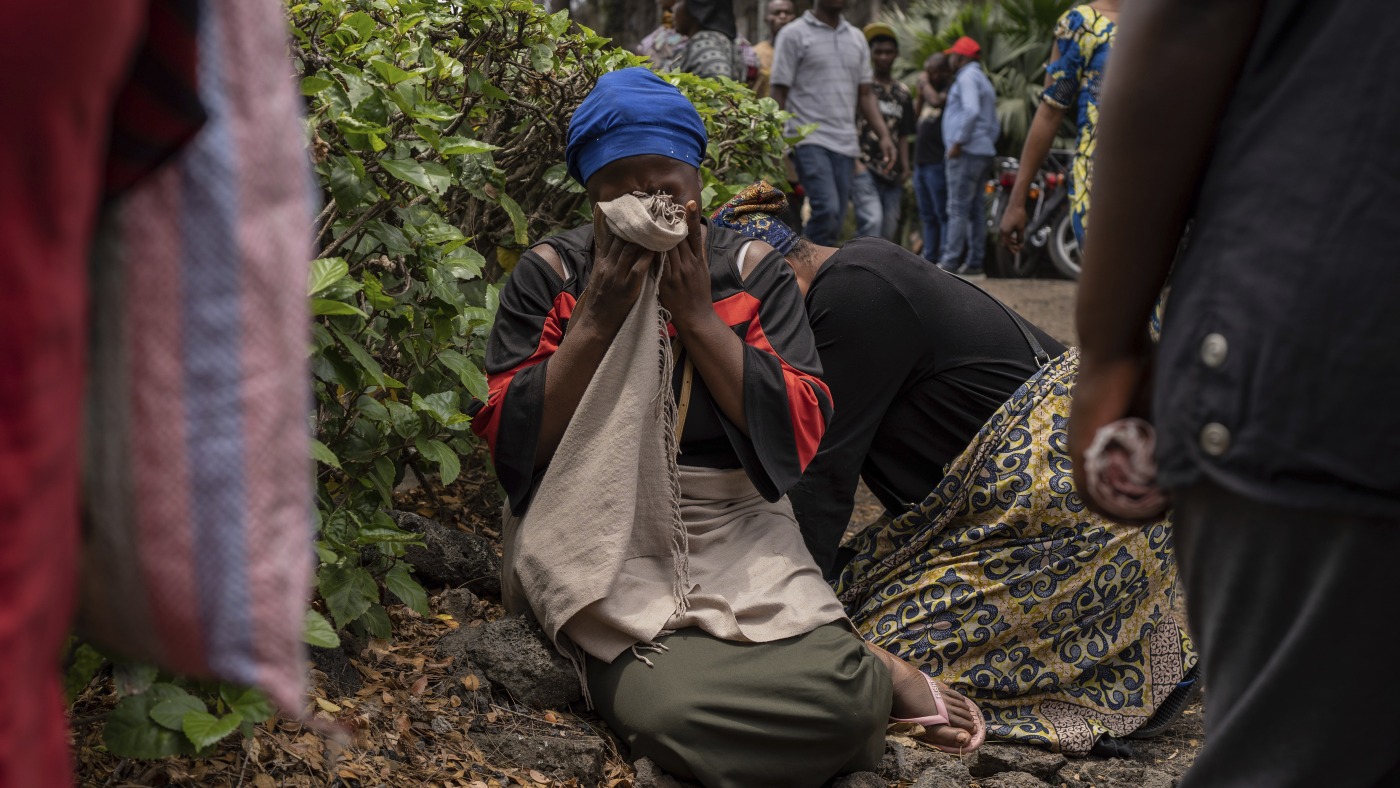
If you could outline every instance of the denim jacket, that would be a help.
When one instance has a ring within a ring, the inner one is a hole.
[[[995,155],[995,145],[1000,129],[996,114],[996,97],[994,88],[978,62],[971,62],[960,69],[949,92],[942,119],[945,148],[950,148],[955,144],[961,144],[963,153],[990,156]]]

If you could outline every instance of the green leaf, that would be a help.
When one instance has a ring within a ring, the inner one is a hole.
[[[392,635],[392,624],[384,607],[379,604],[373,604],[358,621],[370,635],[382,639],[389,639]]]
[[[67,701],[71,704],[84,689],[89,685],[96,674],[107,661],[104,656],[86,643],[78,643],[73,649],[69,667],[65,675],[65,690]]]
[[[114,665],[113,672],[114,683],[118,694],[122,696],[142,694],[148,690],[156,680],[158,670],[155,666],[146,664],[129,662],[120,662]]]
[[[524,247],[529,244],[528,225],[524,212],[516,201],[503,191],[499,194],[499,202],[510,218],[514,231],[514,241],[517,246]]]
[[[384,158],[379,161],[380,166],[387,172],[400,180],[429,191],[434,190],[433,184],[424,170],[421,163],[412,159],[398,159]]]
[[[374,384],[386,387],[388,379],[378,361],[373,358],[365,348],[344,332],[332,326],[332,331],[353,358],[368,375],[370,379]]]
[[[400,529],[395,526],[377,525],[371,524],[360,529],[356,540],[358,545],[383,544],[422,544],[422,537],[418,534]]]
[[[371,420],[379,422],[388,421],[390,418],[390,414],[386,406],[374,398],[366,395],[363,395],[356,399],[354,407],[358,409],[361,415]]]
[[[410,608],[424,616],[430,615],[426,593],[422,586],[410,576],[408,564],[398,561],[385,576],[385,586]]]
[[[376,26],[373,18],[364,12],[355,12],[346,17],[341,24],[343,28],[348,28],[352,30],[356,33],[358,40],[363,41]]]
[[[274,712],[272,705],[263,693],[255,689],[225,684],[220,686],[220,697],[231,711],[237,713],[246,721],[261,722],[271,717]]]
[[[459,398],[455,391],[434,393],[426,397],[422,397],[415,393],[412,397],[412,404],[415,409],[427,413],[444,426],[455,426],[463,423],[462,419],[468,419],[465,415],[460,413],[458,406]]]
[[[192,711],[185,716],[183,722],[183,731],[196,748],[201,750],[211,746],[238,728],[244,718],[235,711],[221,717],[217,717],[204,711]]]
[[[179,754],[187,749],[182,734],[162,727],[149,716],[153,705],[151,695],[132,695],[122,699],[108,715],[103,732],[103,740],[109,752],[122,758],[153,759]]]
[[[420,436],[415,445],[420,455],[438,465],[441,482],[444,486],[449,485],[456,480],[460,473],[460,461],[457,455],[444,443],[436,439],[426,440]]]
[[[303,641],[310,645],[322,648],[335,648],[340,646],[340,639],[335,630],[321,613],[308,608],[305,615]]]
[[[454,278],[461,280],[471,280],[479,277],[485,265],[485,259],[480,253],[470,247],[460,246],[452,251],[443,261],[443,265]]]
[[[319,76],[309,76],[302,79],[300,83],[300,91],[302,95],[307,96],[315,95],[331,87],[336,84],[333,80]]]
[[[476,399],[485,402],[489,394],[489,390],[486,376],[477,363],[458,351],[449,349],[439,354],[439,360],[443,365],[457,374],[463,385],[470,395]]]
[[[342,258],[336,257],[313,259],[307,295],[313,296],[328,288],[348,275],[349,268],[347,262]]]
[[[313,316],[344,315],[357,315],[361,317],[368,317],[368,315],[358,308],[344,302],[318,298],[311,298],[311,311]]]
[[[370,63],[372,69],[391,86],[416,78],[419,74],[406,71],[390,62],[376,59]]]
[[[498,146],[484,142],[460,136],[452,136],[441,139],[438,150],[442,155],[472,155],[484,153],[498,149]]]
[[[417,412],[400,402],[393,400],[386,400],[385,404],[389,413],[392,426],[395,432],[402,437],[410,439],[418,435],[421,430],[421,420]]]
[[[312,438],[311,443],[311,450],[313,458],[318,462],[337,468],[341,468],[340,461],[336,456],[325,444],[318,440]]]
[[[185,690],[174,685],[164,685],[172,690],[165,699],[155,703],[150,711],[150,717],[160,725],[174,731],[183,731],[182,725],[185,715],[191,712],[207,712],[207,708],[204,702],[190,694]]]
[[[378,598],[378,588],[372,576],[363,569],[356,567],[344,567],[326,566],[318,574],[318,588],[338,626],[343,627],[361,616]]]

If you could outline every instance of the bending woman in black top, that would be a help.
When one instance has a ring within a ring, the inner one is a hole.
[[[1064,434],[1079,357],[980,289],[881,239],[859,239],[838,250],[801,241],[774,217],[784,206],[781,191],[756,183],[716,214],[715,223],[766,241],[784,253],[802,290],[835,411],[815,458],[790,496],[805,538],[862,635],[977,701],[987,718],[989,736],[1086,755],[1101,737],[1151,734],[1162,728],[1188,694],[1197,655],[1176,618],[1176,573],[1166,520],[1134,526],[1115,524],[1089,511],[1075,490]],[[836,553],[862,476],[888,513],[847,542],[840,562]]]

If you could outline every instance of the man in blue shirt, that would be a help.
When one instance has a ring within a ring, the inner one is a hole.
[[[944,69],[954,75],[942,118],[942,127],[946,151],[948,223],[939,266],[946,270],[969,276],[982,276],[985,247],[986,226],[981,185],[990,169],[1000,128],[996,115],[996,96],[994,88],[978,62],[980,47],[976,41],[964,35],[945,51],[948,58]]]

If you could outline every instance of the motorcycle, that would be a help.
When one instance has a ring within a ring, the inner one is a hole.
[[[1031,182],[1026,203],[1027,222],[1020,251],[1013,252],[1001,243],[999,227],[1020,168],[1019,160],[1009,157],[999,157],[995,162],[993,172],[984,189],[988,202],[988,238],[987,271],[989,276],[1008,278],[1026,278],[1048,267],[1068,279],[1078,279],[1079,255],[1070,215],[1069,180],[1075,153],[1069,150],[1052,150]]]

